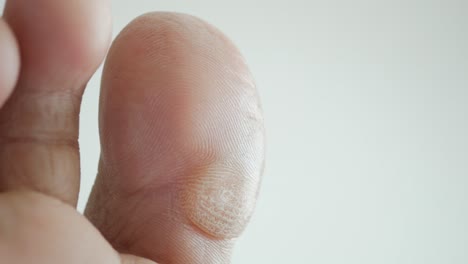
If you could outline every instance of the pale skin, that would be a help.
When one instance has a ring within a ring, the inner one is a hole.
[[[111,45],[111,25],[110,0],[7,0],[4,15],[0,22],[0,263],[26,264],[99,263],[114,264],[185,263],[229,263],[236,240],[243,232],[253,212],[263,169],[264,149],[263,117],[254,82],[244,60],[232,42],[214,27],[192,16],[173,13],[150,13],[137,18],[126,27]],[[78,127],[81,98],[87,82],[107,54],[101,88],[99,112],[101,154],[96,181],[83,217],[76,210],[80,178],[79,131]]]

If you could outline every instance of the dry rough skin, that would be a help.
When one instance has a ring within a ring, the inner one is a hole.
[[[226,169],[226,165],[220,166],[216,164],[206,170],[199,172],[185,186],[181,195],[181,200],[182,206],[191,222],[196,226],[209,235],[221,239],[225,239],[238,237],[242,232],[247,224],[253,211],[254,207],[255,196],[257,192],[257,184],[252,182],[239,171]]]

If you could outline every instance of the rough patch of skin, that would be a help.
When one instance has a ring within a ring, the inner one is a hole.
[[[185,184],[180,196],[182,206],[189,219],[194,225],[214,238],[227,239],[238,237],[244,230],[249,220],[254,209],[254,203],[258,185],[248,180],[250,177],[243,172],[235,169],[230,169],[224,164],[212,164],[210,167],[193,171],[194,175],[190,175],[190,180]]]

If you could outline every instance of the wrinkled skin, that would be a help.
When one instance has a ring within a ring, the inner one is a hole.
[[[78,128],[81,97],[87,82],[104,58],[110,45],[111,27],[110,2],[106,0],[65,1],[61,0],[8,0],[0,25],[0,193],[0,263],[48,263],[139,263],[229,263],[233,246],[247,224],[254,210],[264,160],[264,136],[262,112],[253,79],[236,47],[216,28],[192,16],[173,13],[149,13],[134,20],[119,35],[110,48],[104,69],[101,92],[99,120],[102,151],[97,178],[84,216],[76,212],[80,174],[79,163]]]

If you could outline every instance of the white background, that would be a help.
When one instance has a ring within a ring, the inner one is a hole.
[[[234,256],[234,264],[279,264],[287,263],[348,264],[468,264],[468,0],[425,0],[350,1],[342,0],[305,1],[245,0],[230,1],[212,0],[197,1],[113,0],[114,35],[136,16],[155,9],[192,13],[216,25],[236,42],[246,57],[257,80],[265,111],[268,140],[267,166],[257,211],[246,233],[240,240]],[[83,208],[94,179],[99,153],[97,119],[100,70],[91,81],[85,94],[81,116],[82,190],[79,207]]]

